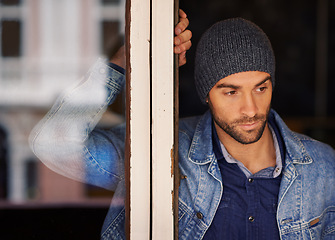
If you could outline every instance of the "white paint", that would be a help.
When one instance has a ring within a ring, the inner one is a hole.
[[[130,29],[130,67],[131,70],[130,75],[130,123],[130,185],[130,239],[142,240],[143,239],[149,239],[150,235],[150,143],[150,58],[149,54],[150,46],[150,0],[132,0],[130,12],[131,16]]]
[[[173,239],[173,207],[172,209],[173,191],[172,156],[174,126],[173,111],[174,85],[173,52],[174,4],[174,0],[166,0],[164,1],[154,0],[152,7],[152,101],[152,180],[152,202],[152,209],[153,239],[157,239],[164,240]]]
[[[152,0],[152,17],[150,25],[150,1],[132,0],[131,7],[130,50],[131,72],[130,133],[131,144],[130,171],[130,239],[150,239],[150,212],[151,210],[152,239],[173,239],[174,231],[172,202],[173,198],[173,191],[172,156],[174,125],[173,118],[174,78],[173,59],[173,34],[174,4],[173,0],[164,1]],[[152,32],[151,46],[152,50],[152,66],[149,65],[150,27]],[[152,202],[150,207],[150,182],[152,187]],[[150,181],[150,156],[152,165],[152,178]],[[150,73],[152,78],[150,92]],[[150,107],[150,95],[152,104]],[[150,112],[152,118],[150,123]],[[152,139],[150,146],[150,135]]]

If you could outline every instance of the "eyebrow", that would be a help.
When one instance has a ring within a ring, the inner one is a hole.
[[[236,90],[241,88],[241,86],[239,86],[232,84],[220,83],[222,84],[217,85],[216,88],[231,88]],[[267,76],[267,77],[255,85],[255,87],[261,86],[261,85],[269,80],[271,80],[271,76]]]
[[[271,80],[271,76],[267,76],[264,80],[255,85],[257,87],[261,85],[269,80]]]

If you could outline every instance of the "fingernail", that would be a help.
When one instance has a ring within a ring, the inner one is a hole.
[[[179,28],[176,29],[176,33],[178,36],[181,32],[181,29]]]

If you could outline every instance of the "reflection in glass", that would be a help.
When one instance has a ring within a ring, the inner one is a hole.
[[[120,0],[101,0],[102,4],[107,4],[105,5],[110,4],[115,4],[120,3]]]
[[[124,8],[125,0],[104,1],[98,0],[38,0],[0,0],[0,164],[0,220],[3,224],[0,239],[22,239],[37,236],[41,239],[49,239],[51,231],[54,239],[98,239],[101,229],[113,192],[76,181],[55,173],[38,160],[29,147],[28,138],[33,128],[47,113],[55,101],[65,90],[79,82],[98,58],[109,58],[115,50],[115,44],[121,44],[124,32]],[[124,119],[113,110],[118,108],[121,113],[123,108],[111,106],[98,125],[106,128]],[[26,223],[17,227],[17,219]],[[81,175],[85,174],[84,167]],[[65,150],[59,150],[65,154]]]
[[[2,20],[1,23],[2,28],[1,29],[1,55],[4,57],[19,57],[21,54],[21,22],[18,20]]]
[[[0,4],[5,6],[6,5],[11,6],[15,5],[19,5],[21,2],[21,0],[1,0],[0,3]]]
[[[28,145],[28,136],[32,129],[47,112],[57,97],[68,87],[78,81],[98,58],[109,58],[122,43],[124,31],[124,1],[119,0],[107,1],[95,0],[91,1],[60,1],[48,0],[38,1],[0,0],[0,91],[0,140],[1,145],[0,168],[0,198],[9,202],[51,202],[85,201],[100,198],[109,205],[111,193],[70,180],[52,172],[41,163],[31,151]],[[122,113],[121,100],[117,105],[111,106],[100,123],[106,127],[114,121],[120,121],[119,117],[114,117],[115,108],[120,113]]]

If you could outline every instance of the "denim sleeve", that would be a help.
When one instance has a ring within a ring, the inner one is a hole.
[[[52,170],[67,177],[80,181],[92,184],[112,190],[115,190],[117,184],[123,177],[124,131],[124,125],[113,130],[105,131],[93,130],[109,104],[113,102],[122,89],[125,81],[123,74],[107,65],[104,60],[99,59],[82,79],[59,97],[51,109],[46,115],[35,127],[31,133],[29,139],[30,147],[38,158],[48,167]]]

